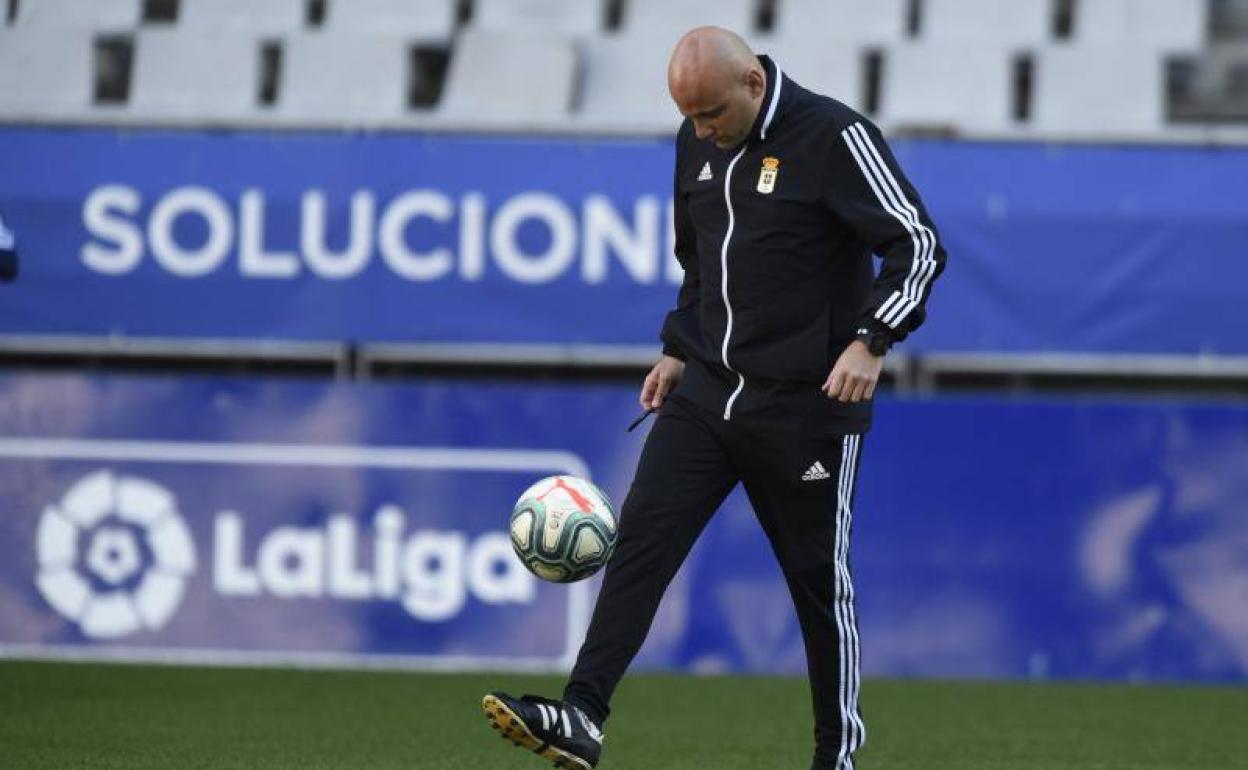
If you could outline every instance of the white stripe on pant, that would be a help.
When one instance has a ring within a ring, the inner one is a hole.
[[[848,561],[849,541],[852,523],[852,500],[860,440],[859,435],[846,435],[842,442],[842,454],[837,497],[837,523],[835,549],[835,567],[834,614],[838,628],[840,672],[841,743],[836,770],[854,770],[853,753],[865,743],[866,735],[865,725],[858,710],[858,696],[860,688],[860,651],[854,602],[854,593]]]

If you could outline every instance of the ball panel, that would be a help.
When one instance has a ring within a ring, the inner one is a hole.
[[[613,533],[616,528],[616,513],[608,496],[601,489],[591,482],[581,479],[577,479],[586,497],[593,500],[592,513]]]
[[[609,513],[602,511],[595,512],[595,516],[610,534],[614,535],[616,529],[616,524],[614,516]]]
[[[530,546],[535,517],[533,510],[525,508],[513,517],[511,524],[511,536],[513,544],[517,549],[527,550]]]
[[[599,534],[589,527],[581,527],[576,534],[572,552],[572,560],[579,564],[588,562],[605,553],[606,549],[605,545]]]
[[[552,510],[548,508],[547,513],[541,535],[541,550],[546,554],[555,555],[561,552],[560,545],[568,518],[567,514],[560,510]]]
[[[563,567],[559,566],[549,565],[539,561],[532,561],[527,564],[531,571],[540,578],[552,582],[562,582],[567,575],[567,570]]]

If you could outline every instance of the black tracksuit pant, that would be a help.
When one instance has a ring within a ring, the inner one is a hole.
[[[618,548],[608,565],[589,629],[564,696],[600,723],[608,716],[610,696],[645,639],[663,593],[711,516],[736,484],[741,481],[780,564],[796,608],[806,647],[815,718],[815,770],[853,770],[853,753],[865,741],[865,729],[858,709],[859,645],[848,557],[852,500],[862,436],[817,437],[795,425],[777,427],[727,420],[675,394],[667,398],[645,443],[634,482],[621,510]]]

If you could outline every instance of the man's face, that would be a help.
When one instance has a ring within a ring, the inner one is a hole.
[[[766,87],[760,72],[752,71],[746,73],[739,78],[672,88],[672,95],[680,112],[691,120],[697,137],[712,141],[718,148],[726,150],[738,146],[747,136],[757,115],[757,101]]]

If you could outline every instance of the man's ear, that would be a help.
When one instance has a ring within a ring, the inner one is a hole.
[[[766,82],[765,77],[762,71],[756,68],[750,68],[746,74],[746,83],[751,95],[756,98],[761,97],[766,92]]]

